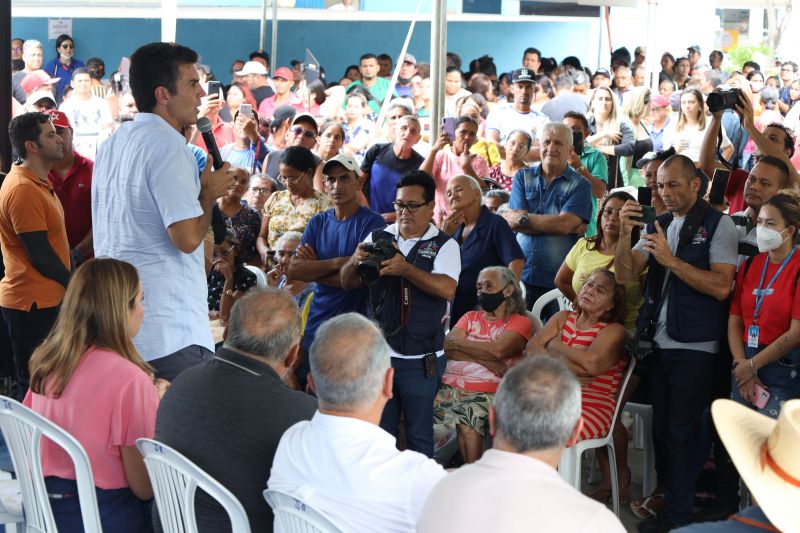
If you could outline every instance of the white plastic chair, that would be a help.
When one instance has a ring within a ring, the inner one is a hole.
[[[195,513],[195,495],[198,487],[215,499],[226,511],[230,517],[233,533],[251,533],[249,521],[241,503],[230,491],[181,454],[172,448],[155,440],[142,438],[137,440],[136,445],[143,457],[152,485],[162,527],[166,533],[194,533],[198,531]]]
[[[328,518],[321,513],[311,508],[307,504],[290,494],[277,490],[266,489],[263,493],[265,499],[272,509],[274,514],[274,533],[341,533],[343,530],[337,526]]]
[[[584,452],[591,449],[606,447],[608,451],[611,480],[613,509],[615,514],[619,517],[619,487],[614,443],[613,438],[613,429],[620,412],[620,401],[635,367],[636,359],[632,357],[619,390],[618,396],[609,431],[605,437],[580,441],[575,446],[565,449],[562,455],[558,470],[562,478],[578,490],[581,491],[581,457]]]
[[[655,490],[656,486],[655,456],[652,432],[652,407],[651,405],[628,402],[623,410],[630,413],[634,416],[633,446],[638,449],[643,449],[644,453],[643,475],[642,490],[643,497],[647,497]]]
[[[557,301],[559,306],[559,310],[573,310],[573,305],[559,289],[552,289],[552,290],[539,297],[534,303],[531,310],[534,316],[541,320],[541,316],[542,312],[547,305],[553,301]]]
[[[0,396],[0,426],[11,456],[15,471],[21,487],[24,516],[24,531],[48,533],[57,531],[44,480],[41,459],[42,438],[46,437],[51,442],[61,447],[69,456],[75,467],[78,494],[84,530],[93,533],[102,531],[91,466],[88,456],[80,443],[63,429],[11,398]],[[17,517],[17,522],[22,521]]]
[[[257,281],[257,287],[267,287],[267,276],[265,272],[260,268],[256,266],[252,265],[244,265],[244,267],[250,271],[255,274]]]

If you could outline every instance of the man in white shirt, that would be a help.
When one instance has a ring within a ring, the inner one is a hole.
[[[71,85],[74,90],[74,94],[60,106],[59,110],[66,114],[74,128],[73,143],[74,150],[85,157],[93,160],[96,156],[98,145],[110,135],[112,131],[113,120],[108,102],[102,98],[92,94],[92,80],[88,69],[82,67],[75,70],[72,75]]]
[[[522,129],[530,133],[534,141],[535,148],[530,149],[538,156],[538,146],[541,128],[548,119],[545,115],[532,107],[535,80],[533,71],[526,68],[522,68],[514,71],[512,75],[512,84],[510,89],[514,98],[512,105],[501,106],[490,112],[486,122],[486,137],[490,140],[497,143],[504,143],[509,134],[516,129]]]
[[[213,205],[233,182],[229,163],[214,172],[208,163],[202,175],[182,133],[184,128],[197,122],[199,101],[205,94],[196,69],[197,54],[189,48],[169,43],[152,43],[141,47],[131,56],[130,85],[139,112],[133,121],[125,123],[99,150],[95,164],[92,183],[92,213],[95,254],[127,261],[137,268],[146,297],[143,325],[133,341],[139,352],[156,370],[156,376],[170,381],[181,371],[213,355],[214,344],[208,324],[207,287],[202,243],[210,224]]]
[[[357,313],[346,313],[330,319],[318,329],[310,351],[310,383],[315,390],[319,401],[319,410],[310,421],[299,422],[286,431],[280,441],[273,463],[267,488],[289,493],[325,515],[343,531],[413,532],[425,501],[433,486],[446,475],[444,469],[434,461],[417,452],[396,450],[394,437],[378,426],[386,403],[392,396],[394,370],[390,365],[390,350],[380,330],[369,320]]]
[[[494,447],[486,452],[477,462],[464,466],[447,476],[436,485],[424,507],[418,526],[419,533],[515,532],[523,530],[538,532],[562,531],[566,532],[623,533],[625,529],[616,517],[603,505],[582,494],[563,480],[556,471],[564,448],[577,443],[582,427],[580,386],[572,372],[560,361],[545,355],[526,359],[514,366],[505,376],[498,390],[489,415],[490,431],[494,439]]]

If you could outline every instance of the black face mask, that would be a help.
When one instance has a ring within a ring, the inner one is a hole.
[[[489,313],[493,312],[505,301],[506,297],[503,293],[505,287],[495,293],[478,292],[478,304],[480,308]]]

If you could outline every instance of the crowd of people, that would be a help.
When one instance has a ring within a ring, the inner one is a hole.
[[[644,48],[614,50],[609,69],[588,70],[572,55],[559,62],[530,47],[506,74],[487,56],[473,60],[465,73],[458,55],[450,52],[444,76],[445,120],[430,124],[430,66],[406,53],[393,86],[390,56],[366,53],[337,80],[307,79],[301,60],[275,69],[262,50],[232,62],[230,84],[223,85],[187,46],[165,43],[143,44],[106,85],[102,59],[77,60],[72,36],[56,39],[57,57],[42,69],[44,46],[36,40],[12,40],[14,116],[7,130],[17,161],[0,186],[0,239],[4,268],[1,286],[3,369],[13,380],[12,395],[64,428],[82,443],[92,463],[102,523],[107,531],[150,531],[161,526],[136,438],[154,438],[176,449],[229,489],[244,504],[253,531],[271,531],[273,515],[261,493],[267,487],[292,493],[347,531],[515,531],[524,520],[550,530],[624,531],[619,519],[606,508],[616,476],[620,499],[641,520],[640,532],[714,531],[726,524],[701,523],[693,509],[704,464],[716,465],[716,502],[725,511],[752,504],[730,520],[793,532],[800,520],[797,510],[762,502],[799,496],[797,461],[784,451],[797,445],[800,390],[800,255],[800,178],[795,165],[795,129],[800,127],[798,65],[783,61],[778,76],[752,62],[721,70],[724,55],[715,49],[704,64],[697,45],[679,59],[664,53],[660,72],[647,73]],[[657,488],[634,500],[627,457],[629,430],[614,413],[628,401],[652,405]],[[564,447],[612,435],[617,459],[597,450],[602,483],[584,496],[555,472]],[[48,443],[43,453],[47,486],[60,530],[74,532],[80,523],[74,471],[65,455]],[[201,532],[231,528],[223,509],[202,492],[195,505]],[[744,452],[726,415],[759,422],[764,449]],[[536,316],[529,310],[556,289],[561,293]],[[794,436],[766,437],[776,424],[795,428]],[[780,491],[761,478],[774,474],[787,482]],[[761,455],[766,465],[761,473],[745,466]]]

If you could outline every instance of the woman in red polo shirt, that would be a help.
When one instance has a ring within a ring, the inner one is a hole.
[[[757,220],[757,239],[760,253],[743,264],[738,271],[728,326],[728,338],[733,358],[733,378],[732,399],[749,406],[770,417],[777,418],[783,401],[800,397],[800,298],[797,285],[800,274],[800,254],[795,247],[800,240],[798,233],[800,226],[800,194],[794,190],[786,189],[773,196],[761,207]]]

